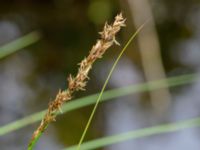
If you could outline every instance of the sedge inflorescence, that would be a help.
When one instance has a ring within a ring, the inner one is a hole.
[[[123,14],[120,14],[115,17],[115,22],[114,20],[113,24],[109,25],[106,23],[105,24],[102,32],[98,33],[100,34],[100,39],[98,39],[96,43],[92,48],[90,51],[88,56],[79,63],[79,67],[77,75],[74,77],[71,75],[69,75],[68,80],[68,89],[61,91],[60,89],[53,101],[49,103],[49,106],[47,111],[39,126],[35,132],[33,134],[30,144],[45,130],[49,124],[50,123],[55,120],[57,113],[61,110],[61,106],[62,106],[64,102],[71,100],[73,95],[75,91],[85,90],[86,85],[88,80],[89,80],[88,74],[91,69],[94,62],[99,58],[101,58],[108,48],[115,44],[119,45],[115,38],[116,34],[120,31],[121,27],[125,26],[125,20],[122,15]]]

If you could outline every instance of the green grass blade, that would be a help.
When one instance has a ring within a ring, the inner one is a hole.
[[[136,36],[142,29],[146,23],[146,22],[143,24],[142,24],[130,38],[118,56],[113,65],[108,75],[104,84],[98,97],[91,113],[85,128],[84,129],[83,133],[78,144],[77,149],[78,150],[80,150],[81,145],[85,137],[91,123],[97,108],[99,103],[100,103],[100,101],[107,85],[109,80],[110,80],[111,76],[119,61],[122,56],[127,48]]]
[[[30,33],[15,40],[5,45],[1,46],[0,47],[0,59],[1,59],[11,54],[28,46],[32,44],[37,42],[41,38],[40,34],[36,31],[34,31]]]
[[[83,143],[81,147],[81,150],[90,150],[100,148],[113,144],[129,140],[134,139],[145,137],[153,135],[157,135],[157,134],[173,132],[185,129],[187,128],[198,127],[200,126],[200,118],[195,118],[193,119],[182,121],[175,123],[167,124],[156,126],[146,128],[133,131],[130,131],[126,133],[122,133],[117,135],[110,136],[101,138],[87,142]],[[76,150],[77,145],[76,147],[76,145],[65,149],[63,150]]]
[[[41,120],[46,111],[47,110],[43,110],[43,111],[38,112],[34,114],[28,116],[22,119],[20,119],[11,123],[8,124],[0,127],[0,136],[2,136],[9,133],[24,127],[28,125],[32,124]]]
[[[183,75],[166,79],[158,80],[131,86],[114,89],[103,92],[103,96],[100,102],[105,101],[111,100],[115,98],[123,96],[140,92],[144,92],[158,89],[168,87],[174,87],[183,85],[194,82],[198,80],[199,80],[198,75],[194,74],[190,74],[186,75]],[[44,110],[28,116],[24,118],[0,127],[0,136],[2,136],[9,133],[41,120],[44,115],[46,111],[47,110]],[[63,113],[70,112],[70,111],[78,109],[95,103],[99,93],[91,95],[71,101],[67,103],[63,106]]]

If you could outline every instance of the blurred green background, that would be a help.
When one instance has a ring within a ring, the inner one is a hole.
[[[76,98],[99,92],[116,57],[129,38],[140,25],[148,19],[151,18],[150,22],[146,25],[143,31],[134,42],[130,45],[115,71],[112,78],[109,83],[109,89],[160,79],[168,77],[191,73],[200,73],[200,0],[0,0],[0,53],[3,52],[3,46],[27,34],[34,32],[36,36],[30,44],[19,51],[6,56],[0,59],[0,127],[6,124],[47,108],[49,101],[53,100],[58,90],[67,88],[67,76],[71,73],[75,75],[77,71],[77,65],[88,53],[92,46],[99,37],[98,32],[101,31],[105,22],[111,23],[118,12],[122,12],[127,20],[127,27],[122,30],[117,36],[117,40],[121,43],[120,47],[114,46],[105,54],[103,58],[96,62],[90,74],[90,80],[85,92],[76,93]],[[200,81],[193,84],[187,85],[171,89],[165,88],[151,92],[146,92],[118,98],[114,101],[103,103],[99,107],[88,134],[86,140],[114,134],[167,122],[191,118],[200,115],[200,103],[199,99],[200,85]],[[36,147],[36,150],[55,150],[65,148],[70,145],[77,144],[93,106],[88,106],[59,116],[56,120],[47,130]],[[198,129],[192,129],[181,132],[138,139],[116,144],[102,149],[109,150],[135,149],[146,150],[167,149],[174,150],[180,149],[185,150],[189,148],[195,150],[200,149]],[[38,123],[36,123],[0,137],[0,150],[20,150],[25,149],[30,138]]]

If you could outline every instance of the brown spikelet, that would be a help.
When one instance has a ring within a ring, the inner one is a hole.
[[[90,51],[89,55],[79,63],[79,67],[77,75],[74,77],[70,74],[67,80],[68,80],[68,89],[63,91],[59,90],[54,101],[50,102],[49,105],[47,112],[45,115],[36,131],[34,132],[31,140],[29,146],[33,144],[34,140],[38,137],[40,133],[44,131],[50,122],[54,121],[58,111],[60,111],[63,104],[65,102],[72,99],[72,96],[75,91],[85,90],[86,85],[88,80],[89,80],[88,74],[92,67],[92,65],[96,60],[97,59],[102,57],[106,50],[114,44],[120,45],[119,44],[115,38],[116,34],[121,28],[121,27],[125,26],[125,20],[122,15],[123,14],[120,14],[115,17],[115,22],[111,25],[107,25],[109,24],[105,23],[103,31],[99,33],[101,36],[101,38],[97,40],[96,44],[94,45]]]

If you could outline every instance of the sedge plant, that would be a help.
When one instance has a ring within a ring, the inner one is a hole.
[[[63,112],[66,112],[95,103],[95,107],[94,107],[89,120],[80,140],[78,146],[76,145],[68,148],[65,150],[72,150],[79,149],[83,150],[94,149],[106,146],[112,144],[121,142],[126,140],[139,138],[148,136],[156,134],[172,132],[187,128],[196,127],[200,125],[200,119],[199,117],[175,123],[156,126],[137,130],[135,131],[130,131],[126,133],[123,133],[116,135],[101,138],[94,140],[88,142],[82,143],[86,134],[98,105],[102,101],[106,101],[116,97],[139,92],[149,91],[166,87],[172,87],[181,85],[193,82],[198,80],[197,74],[190,74],[154,81],[149,82],[142,84],[110,90],[104,92],[109,79],[120,58],[130,43],[137,34],[142,28],[145,25],[142,25],[132,36],[127,43],[118,57],[113,66],[108,76],[100,93],[88,96],[84,98],[81,98],[76,101],[72,101],[66,104],[62,109]],[[40,39],[40,35],[35,32],[33,32],[2,47],[0,47],[1,51],[0,55],[0,59],[5,57],[12,53],[13,53],[20,49],[36,42]],[[4,135],[10,132],[14,131],[27,125],[35,122],[41,120],[43,115],[45,115],[45,111],[42,111],[11,123],[0,127],[0,136]],[[113,41],[114,43],[118,44],[114,36]],[[37,140],[34,140],[33,146],[36,144]],[[38,139],[42,133],[42,132],[38,134]]]
[[[60,89],[57,94],[55,99],[51,102],[50,103],[47,111],[39,126],[35,131],[32,136],[32,137],[28,146],[28,150],[32,150],[35,145],[42,134],[51,122],[54,121],[57,115],[57,112],[61,111],[61,108],[64,103],[72,99],[73,94],[78,91],[85,90],[86,85],[88,80],[89,79],[88,74],[91,69],[94,62],[99,58],[101,58],[108,48],[115,44],[119,45],[115,38],[116,34],[120,31],[121,27],[125,27],[125,20],[122,15],[123,14],[120,14],[116,16],[114,21],[113,24],[109,25],[106,22],[102,32],[100,32],[101,38],[97,40],[96,44],[94,45],[89,53],[89,55],[84,59],[83,59],[79,65],[78,74],[74,77],[70,76],[69,74],[68,81],[68,89],[61,91]]]

